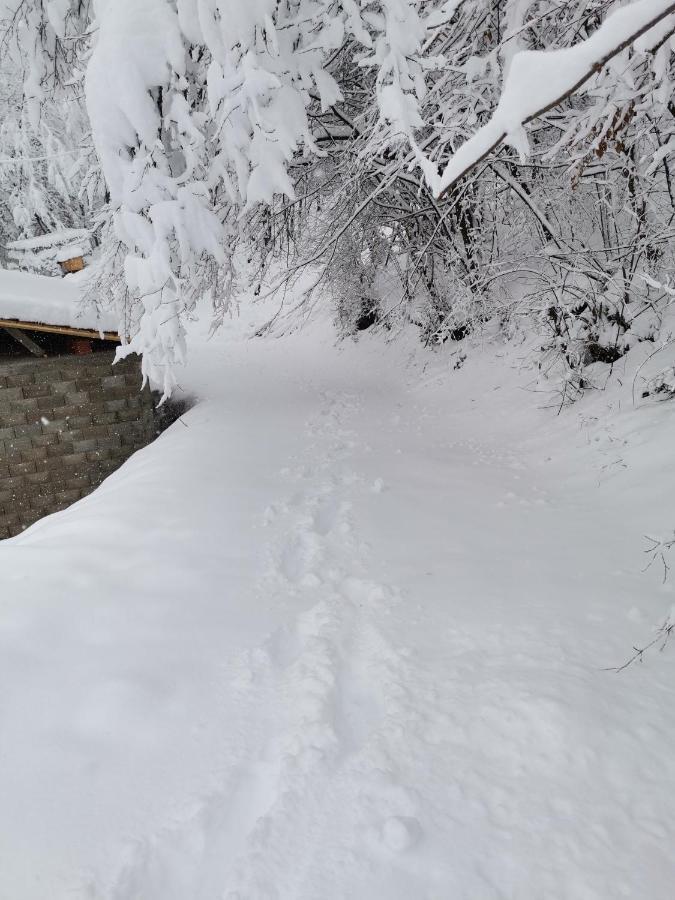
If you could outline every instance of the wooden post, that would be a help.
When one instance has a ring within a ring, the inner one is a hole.
[[[82,256],[77,256],[66,260],[58,261],[64,275],[77,272],[83,270],[85,266],[84,259]]]
[[[16,341],[27,349],[33,355],[39,357],[46,357],[47,355],[46,351],[35,342],[26,334],[22,331],[18,329],[6,327],[4,330]]]

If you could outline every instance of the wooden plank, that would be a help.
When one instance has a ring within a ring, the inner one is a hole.
[[[0,319],[0,327],[16,329],[23,331],[31,331],[98,339],[114,342],[120,342],[119,334],[112,332],[106,332],[102,333],[93,330],[73,328],[72,327],[47,325],[39,323]]]
[[[76,257],[73,257],[66,260],[59,260],[59,265],[64,273],[77,273],[85,268],[84,258],[81,256]]]
[[[25,333],[19,329],[6,327],[4,330],[16,341],[26,348],[33,355],[39,357],[44,357],[47,355],[46,351],[35,342]]]

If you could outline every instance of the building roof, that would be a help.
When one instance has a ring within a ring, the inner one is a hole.
[[[9,242],[5,248],[10,251],[27,252],[56,249],[75,244],[90,244],[90,232],[85,229],[62,229],[64,230],[49,233],[35,237]]]
[[[0,327],[11,327],[39,331],[51,331],[112,339],[117,339],[117,317],[109,310],[98,310],[90,304],[85,307],[83,303],[83,289],[86,282],[86,272],[70,275],[64,278],[43,276],[25,272],[0,269]]]

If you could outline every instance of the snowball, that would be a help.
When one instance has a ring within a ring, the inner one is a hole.
[[[417,819],[410,817],[399,817],[395,816],[386,820],[383,826],[382,835],[385,843],[390,850],[397,852],[402,852],[411,848],[419,839],[421,835],[421,829]]]

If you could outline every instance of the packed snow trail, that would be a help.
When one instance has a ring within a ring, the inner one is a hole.
[[[190,378],[206,399],[86,500],[0,547],[0,899],[84,898],[88,900],[332,900],[449,900],[608,900],[620,897],[670,900],[675,872],[675,707],[674,654],[665,651],[618,676],[602,668],[620,663],[669,609],[674,589],[656,573],[643,573],[642,534],[672,528],[671,422],[666,405],[620,415],[599,398],[560,418],[536,406],[519,376],[502,363],[479,358],[457,373],[443,357],[400,364],[402,350],[368,342],[336,350],[312,337],[236,344],[212,355]]]

